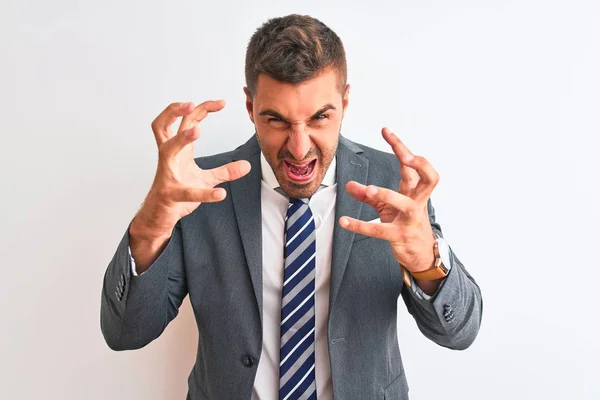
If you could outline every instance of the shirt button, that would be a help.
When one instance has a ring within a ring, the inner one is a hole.
[[[245,355],[247,356],[244,356],[242,361],[243,365],[247,367],[251,367],[254,363],[254,358],[249,355]]]

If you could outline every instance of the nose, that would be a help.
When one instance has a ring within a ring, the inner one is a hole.
[[[295,159],[299,161],[304,159],[307,154],[310,150],[312,145],[310,137],[308,133],[305,129],[304,124],[293,126],[290,134],[288,139],[287,146],[288,150],[292,155]]]

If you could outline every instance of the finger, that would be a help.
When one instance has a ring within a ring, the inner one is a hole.
[[[183,148],[192,143],[199,138],[200,133],[200,129],[197,125],[187,130],[180,132],[175,136],[166,142],[159,150],[159,151],[164,157],[169,158],[173,157],[179,153]]]
[[[219,111],[223,109],[225,105],[224,100],[218,100],[216,101],[208,101],[204,102],[199,105],[190,113],[183,118],[178,130],[178,133],[182,131],[187,130],[198,124],[200,122],[210,113]]]
[[[410,198],[390,189],[378,187],[373,185],[367,186],[366,194],[369,202],[379,203],[383,203],[397,210],[402,214],[408,217],[410,217],[415,208],[415,202]]]
[[[209,174],[212,185],[215,186],[221,183],[235,180],[240,178],[244,176],[250,172],[251,166],[249,162],[245,160],[240,160],[210,170],[204,171]]]
[[[367,236],[379,239],[390,241],[396,239],[396,234],[397,228],[391,224],[385,223],[371,223],[359,220],[349,217],[344,216],[339,219],[340,226],[350,231]]]
[[[171,103],[166,109],[161,112],[151,125],[157,144],[160,145],[171,138],[173,135],[170,128],[177,118],[188,114],[193,111],[193,103],[189,102],[184,103]]]
[[[386,141],[392,148],[393,152],[402,163],[406,164],[413,158],[413,154],[395,134],[388,128],[382,128],[382,135]]]
[[[174,188],[171,194],[171,200],[178,202],[204,202],[204,203],[221,201],[226,198],[226,191],[222,188],[211,188],[209,189],[186,186]]]
[[[346,186],[347,192],[354,198],[375,208],[381,203],[387,204],[399,211],[405,213],[409,213],[414,206],[413,201],[409,198],[397,192],[384,188],[379,187],[372,185],[366,186],[354,181],[350,181]]]
[[[399,188],[399,192],[407,196],[411,196],[419,181],[419,176],[413,169],[409,167],[409,163],[415,157],[412,153],[396,135],[387,128],[382,128],[382,134],[384,138],[390,145],[400,164],[400,172],[401,178]]]
[[[368,199],[366,194],[367,186],[366,186],[355,181],[349,181],[346,185],[346,191],[353,197],[358,200],[362,202],[367,202]],[[375,204],[366,203],[372,206]]]
[[[414,188],[412,198],[419,203],[424,203],[428,200],[439,181],[439,175],[430,163],[423,157],[419,156],[415,156],[411,163],[411,168],[417,171],[420,178],[415,190]]]
[[[412,197],[415,189],[419,181],[419,177],[417,173],[406,165],[400,162],[400,178],[399,187],[398,191],[403,194],[407,196]]]

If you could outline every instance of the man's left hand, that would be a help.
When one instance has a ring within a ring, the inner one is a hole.
[[[366,186],[354,181],[348,182],[346,189],[351,196],[375,208],[379,214],[381,223],[371,223],[344,216],[340,218],[339,222],[342,227],[351,231],[390,242],[395,259],[410,272],[418,272],[426,270],[433,266],[434,258],[434,238],[427,207],[428,201],[439,180],[439,175],[425,158],[413,155],[400,139],[387,128],[383,128],[382,133],[383,137],[392,148],[399,161],[401,178],[398,191],[392,190],[371,185]]]

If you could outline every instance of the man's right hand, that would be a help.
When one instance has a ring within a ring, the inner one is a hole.
[[[215,202],[223,200],[226,196],[225,189],[214,187],[218,184],[240,178],[250,172],[250,164],[246,161],[236,161],[211,170],[201,170],[194,161],[194,142],[199,136],[199,124],[209,113],[220,111],[224,106],[224,101],[208,101],[194,107],[193,103],[172,103],[153,121],[152,126],[158,148],[159,157],[156,175],[151,188],[142,206],[129,227],[131,253],[136,263],[136,270],[138,274],[146,270],[156,259],[168,241],[177,221],[194,211],[203,202]],[[183,117],[177,133],[173,135],[171,126],[179,117]]]

